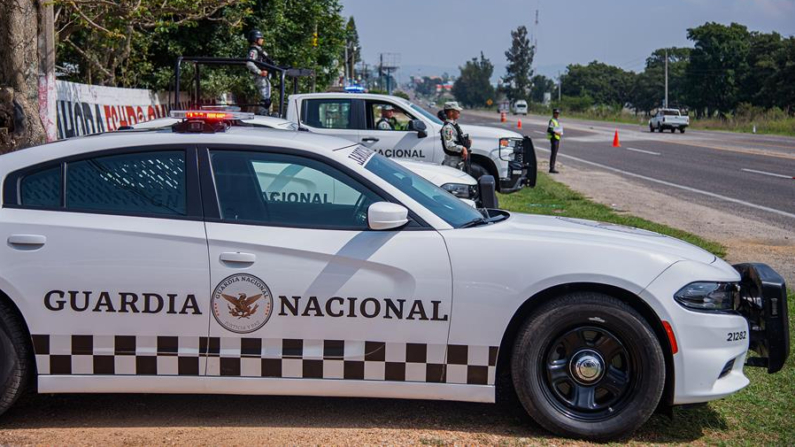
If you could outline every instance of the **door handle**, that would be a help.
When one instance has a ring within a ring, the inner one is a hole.
[[[362,139],[363,142],[374,143],[379,141],[379,139],[374,137],[367,137]]]
[[[46,242],[46,237],[42,235],[26,234],[15,234],[8,237],[7,241],[9,245],[16,248],[25,249],[30,249],[37,248],[43,246]]]
[[[251,253],[231,252],[224,252],[220,254],[220,260],[224,262],[236,263],[245,264],[252,264],[256,262],[256,255]]]

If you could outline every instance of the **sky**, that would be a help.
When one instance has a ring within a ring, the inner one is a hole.
[[[410,75],[454,74],[458,74],[458,66],[482,52],[495,64],[495,76],[504,75],[505,52],[511,45],[510,31],[524,24],[538,45],[534,65],[537,72],[552,77],[571,63],[585,64],[597,60],[629,70],[642,71],[647,58],[654,49],[675,46],[693,46],[687,39],[687,29],[709,22],[728,24],[735,22],[743,24],[753,31],[771,32],[776,31],[785,36],[795,35],[795,0],[543,0],[341,0],[344,15],[355,17],[365,62],[376,64],[380,53],[398,53],[400,62],[399,79],[407,80]],[[535,10],[539,10],[539,26],[534,26]]]

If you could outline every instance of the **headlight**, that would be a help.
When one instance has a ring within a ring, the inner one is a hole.
[[[449,192],[457,197],[467,199],[474,199],[477,195],[477,185],[473,185],[453,183],[443,184],[442,188]]]
[[[681,305],[690,309],[708,311],[724,311],[733,309],[735,301],[738,297],[739,290],[737,284],[733,283],[701,282],[694,282],[680,289],[674,296],[675,300]]]

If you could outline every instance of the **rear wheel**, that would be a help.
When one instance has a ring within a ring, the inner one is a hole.
[[[29,339],[24,328],[14,316],[15,312],[8,304],[0,300],[0,415],[9,409],[23,393],[26,388],[30,369],[30,348]]]
[[[676,128],[671,127],[673,128],[671,128],[671,133],[675,133],[676,132]]]
[[[485,167],[480,164],[476,162],[472,162],[470,168],[469,174],[477,180],[484,175],[489,175],[489,171]]]
[[[680,133],[683,133],[681,134],[685,133],[685,128],[680,128]]]
[[[630,433],[642,425],[653,413],[662,395],[665,377],[665,363],[659,342],[641,315],[618,299],[600,293],[574,293],[548,303],[540,308],[530,316],[520,331],[514,345],[511,362],[513,382],[520,401],[530,416],[543,427],[559,435],[603,441]]]
[[[654,133],[655,129],[654,128],[650,123],[649,125],[649,129],[651,133]]]

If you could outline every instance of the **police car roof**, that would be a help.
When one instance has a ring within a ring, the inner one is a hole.
[[[411,102],[402,97],[391,95],[372,93],[333,92],[324,92],[320,93],[308,93],[291,95],[288,99],[288,101],[295,100],[301,100],[305,98],[310,98],[314,99],[319,98],[345,98],[349,97],[359,99],[366,99],[381,100],[388,99],[405,104],[410,104]]]
[[[303,150],[332,156],[334,150],[355,145],[348,140],[303,132],[247,127],[232,127],[223,132],[211,133],[174,133],[171,128],[136,131],[121,131],[75,138],[37,146],[17,151],[0,156],[0,178],[10,172],[31,165],[61,158],[106,150],[126,148],[132,149],[175,144],[194,145],[206,145],[211,144],[226,145],[267,146]]]

